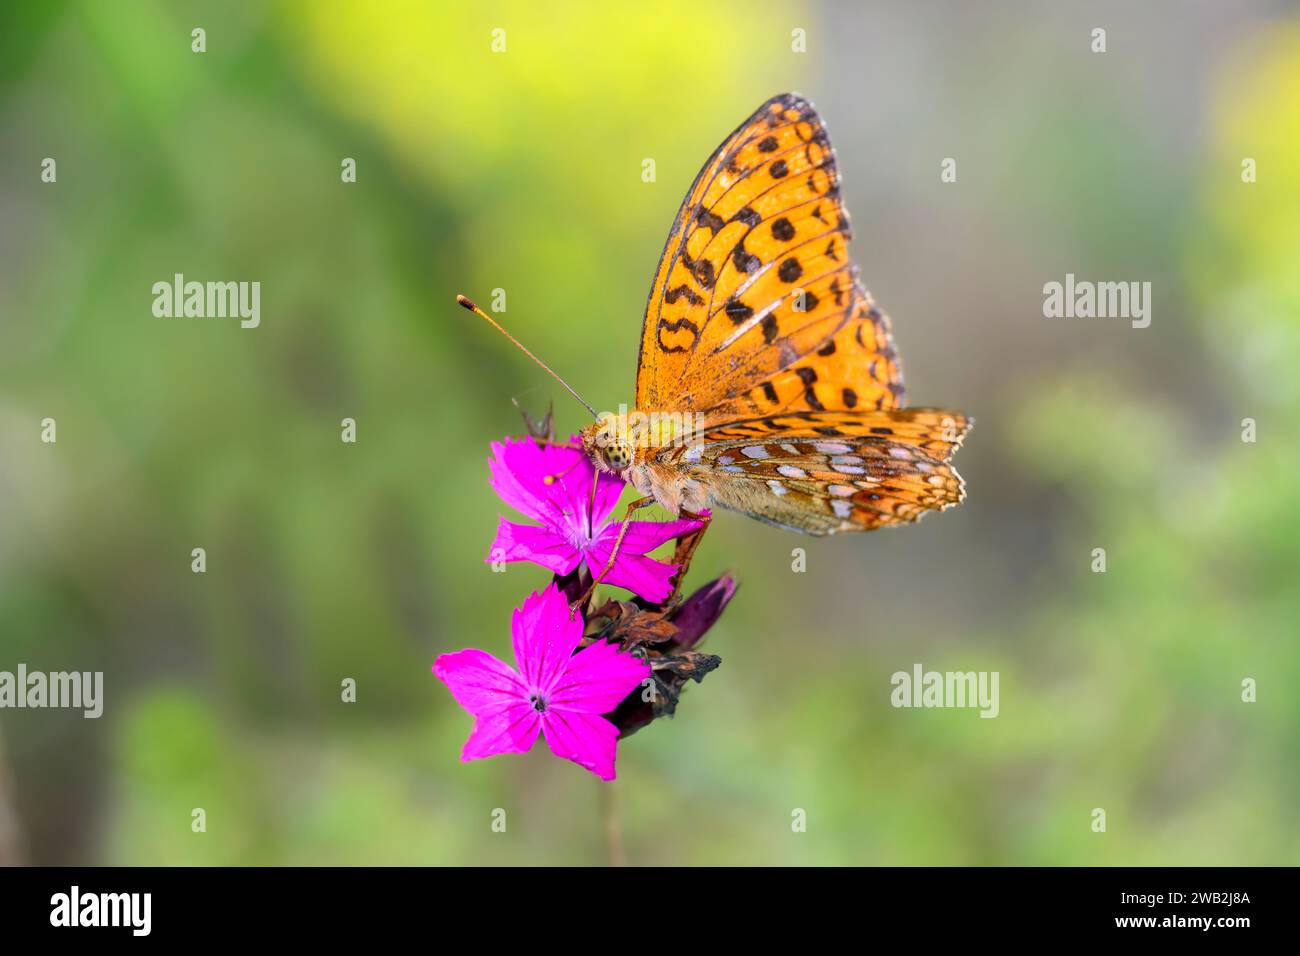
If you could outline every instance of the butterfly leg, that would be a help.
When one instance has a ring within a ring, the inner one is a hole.
[[[595,588],[613,568],[623,541],[629,527],[632,514],[637,510],[654,503],[656,499],[652,496],[646,496],[635,500],[628,505],[617,536],[614,543],[608,562],[578,599],[570,605],[571,615],[584,605],[589,599]]]
[[[673,579],[673,590],[665,604],[671,604],[679,597],[682,583],[686,575],[695,552],[712,520],[712,514],[698,514],[682,509],[680,517],[702,522],[702,527],[679,540],[672,560],[680,566]]]

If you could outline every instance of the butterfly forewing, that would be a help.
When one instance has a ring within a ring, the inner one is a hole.
[[[848,256],[849,221],[841,200],[835,156],[820,117],[804,98],[788,93],[766,102],[721,145],[701,171],[677,215],[657,271],[644,320],[636,405],[643,409],[709,410],[738,416],[767,414],[774,411],[898,407],[903,395],[901,377],[886,318],[857,281],[857,271]]]

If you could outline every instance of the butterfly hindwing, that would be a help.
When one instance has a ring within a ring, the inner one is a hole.
[[[729,423],[707,430],[700,445],[666,450],[658,463],[676,467],[680,478],[706,485],[711,502],[785,528],[815,535],[867,530],[916,521],[928,511],[944,509],[964,499],[964,483],[948,462],[971,423],[965,416],[944,410],[918,408],[859,412],[798,412]]]
[[[640,409],[710,410],[713,414],[752,417],[777,411],[896,408],[903,400],[901,374],[886,317],[860,284],[846,247],[852,230],[841,197],[835,156],[822,121],[807,99],[786,93],[768,101],[727,138],[701,170],[676,217],[655,276],[643,325],[636,399]]]
[[[959,412],[934,408],[913,407],[888,410],[793,411],[745,419],[710,421],[700,432],[708,446],[744,445],[756,441],[770,441],[776,435],[833,440],[850,439],[881,443],[888,442],[913,448],[932,460],[948,462],[974,421]]]

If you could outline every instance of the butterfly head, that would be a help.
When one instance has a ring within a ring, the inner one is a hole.
[[[584,449],[599,470],[620,475],[628,469],[633,463],[632,445],[620,424],[617,416],[607,415],[582,430],[581,436]]]

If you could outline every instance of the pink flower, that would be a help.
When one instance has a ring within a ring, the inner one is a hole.
[[[569,575],[584,561],[594,577],[608,564],[622,522],[608,521],[626,484],[620,478],[596,470],[580,446],[540,446],[530,438],[492,444],[493,458],[489,461],[492,487],[506,503],[541,525],[518,524],[502,518],[487,561],[532,561],[561,576]],[[671,594],[670,580],[679,566],[650,558],[646,555],[669,540],[699,529],[703,523],[693,520],[631,521],[619,549],[618,556],[603,582],[626,588],[656,604]],[[592,482],[597,481],[593,508]]]
[[[618,729],[601,715],[611,712],[652,673],[648,662],[619,651],[616,645],[599,639],[575,655],[584,627],[583,617],[570,614],[568,603],[553,583],[542,592],[530,595],[512,617],[512,635],[518,671],[486,652],[471,648],[439,656],[432,672],[447,685],[456,701],[476,718],[474,727],[462,750],[462,762],[498,754],[529,751],[541,732],[555,755],[573,761],[605,780],[614,780]]]

